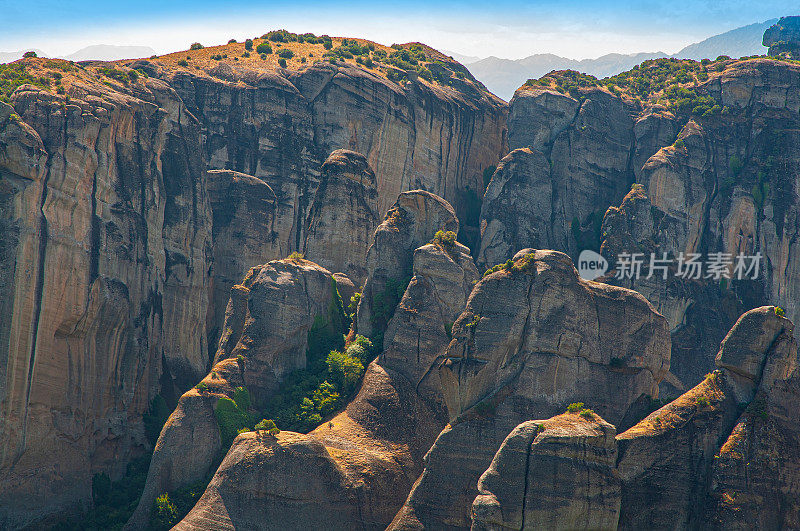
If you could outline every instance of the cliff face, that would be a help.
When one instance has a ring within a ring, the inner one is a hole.
[[[30,86],[17,89],[12,99],[16,116],[4,113],[3,144],[11,146],[2,162],[3,223],[13,237],[3,237],[3,306],[0,396],[2,502],[0,520],[14,527],[45,513],[88,497],[93,473],[100,471],[121,475],[131,454],[145,450],[140,418],[160,386],[166,394],[196,378],[207,365],[205,321],[208,304],[206,271],[210,262],[210,218],[200,152],[199,124],[186,110],[177,95],[163,81],[149,80],[121,93],[103,85],[73,84],[70,99],[50,95]]]
[[[598,412],[618,424],[641,395],[657,393],[657,384],[669,368],[669,335],[665,321],[642,296],[625,289],[580,280],[567,255],[551,251],[524,250],[517,254],[515,264],[486,276],[474,288],[461,315],[453,326],[453,338],[439,367],[442,388],[451,422],[439,435],[425,459],[425,469],[392,523],[392,530],[470,526],[470,508],[477,494],[478,480],[509,433],[521,423],[540,414],[557,414],[569,404],[590,398]]]
[[[360,285],[366,274],[363,258],[379,217],[403,189],[424,187],[451,198],[459,209],[468,210],[483,190],[482,172],[505,151],[505,104],[470,82],[435,83],[416,78],[394,83],[378,72],[348,62],[307,64],[286,70],[267,62],[256,68],[234,69],[224,60],[207,69],[183,69],[162,58],[144,62],[78,64],[30,58],[20,63],[38,84],[19,87],[0,111],[0,203],[2,207],[0,347],[0,391],[3,485],[8,485],[0,518],[14,527],[89,499],[92,474],[104,472],[117,479],[131,455],[148,451],[139,419],[157,393],[173,401],[208,370],[222,327],[230,289],[251,266],[300,250],[350,275]],[[323,162],[338,147],[362,151],[342,172]],[[361,209],[359,216],[339,218],[335,210],[349,199]],[[60,94],[37,79],[56,79]],[[354,240],[340,233],[352,230],[362,235]],[[358,173],[372,177],[356,184]]]
[[[509,142],[514,151],[502,160],[488,187],[481,214],[482,239],[478,262],[487,267],[505,260],[522,247],[552,248],[569,252],[575,259],[582,249],[601,251],[615,270],[619,253],[644,253],[643,277],[648,276],[650,253],[667,253],[674,261],[669,278],[618,280],[609,275],[603,280],[641,291],[669,321],[673,337],[673,369],[685,386],[694,385],[714,366],[710,354],[742,312],[765,303],[780,304],[791,318],[798,314],[796,290],[800,279],[794,246],[797,221],[798,113],[800,102],[795,88],[800,82],[800,66],[766,59],[722,60],[705,65],[666,59],[647,63],[632,72],[611,79],[613,91],[589,81],[561,93],[547,80],[520,88],[510,105]],[[733,263],[727,270],[725,282],[704,277],[689,281],[674,278],[679,254],[700,253],[704,262],[717,252],[731,254]],[[734,273],[736,255],[755,256],[762,254],[759,270],[739,280]],[[687,71],[694,84],[681,84],[682,71]],[[648,96],[650,101],[638,102],[631,95]],[[635,193],[623,202],[633,183],[637,185]],[[667,390],[674,397],[680,389],[670,385]]]
[[[285,254],[300,248],[306,237],[305,220],[320,180],[320,167],[332,150],[342,148],[362,153],[375,173],[378,196],[376,209],[379,215],[385,213],[402,190],[425,189],[448,200],[462,219],[470,218],[477,225],[477,212],[470,212],[483,193],[482,172],[505,153],[505,103],[484,91],[466,91],[415,81],[399,85],[367,69],[344,63],[316,63],[302,70],[259,71],[243,66],[194,71],[141,62],[133,64],[169,81],[195,116],[203,123],[205,136],[205,157],[211,168],[223,168],[254,175],[269,184],[278,196],[278,239]]]

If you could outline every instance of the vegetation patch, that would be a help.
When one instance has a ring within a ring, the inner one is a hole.
[[[275,428],[306,433],[321,424],[323,420],[345,405],[355,390],[366,366],[374,356],[374,350],[372,342],[364,336],[359,335],[345,348],[338,347],[328,351],[326,355],[319,353],[313,354],[310,350],[307,368],[293,372],[285,379],[277,393],[269,400],[264,409],[265,418],[274,419]],[[342,336],[338,337],[343,345]]]

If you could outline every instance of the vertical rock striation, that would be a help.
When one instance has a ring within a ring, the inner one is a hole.
[[[5,104],[0,115],[0,134],[6,147],[0,160],[4,231],[3,250],[4,289],[0,363],[0,488],[5,493],[0,504],[0,522],[7,527],[23,526],[56,511],[70,509],[89,500],[92,474],[102,471],[119,478],[129,457],[146,450],[140,417],[160,388],[168,394],[205,372],[208,359],[204,324],[208,307],[207,271],[210,261],[210,218],[200,151],[200,127],[171,88],[162,81],[150,79],[122,92],[101,84],[74,84],[68,100],[31,86],[20,87],[11,97],[16,115]]]

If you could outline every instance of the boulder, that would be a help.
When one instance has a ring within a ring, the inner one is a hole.
[[[576,412],[559,415],[545,421],[526,421],[515,428],[503,442],[488,468],[478,482],[478,494],[472,506],[472,531],[503,529],[615,529],[619,518],[621,486],[615,470],[617,450],[614,427],[595,414]]]

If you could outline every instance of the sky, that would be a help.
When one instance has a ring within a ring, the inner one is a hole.
[[[162,53],[187,49],[193,41],[211,45],[258,36],[272,29],[365,38],[385,44],[419,41],[440,49],[472,56],[516,59],[537,53],[551,53],[576,59],[593,58],[607,53],[662,52],[673,53],[689,44],[737,27],[786,15],[800,14],[797,1],[762,0],[614,1],[605,0],[451,1],[418,0],[409,2],[347,1],[260,0],[241,1],[173,0],[106,1],[0,0],[0,52],[37,48],[53,56],[66,55],[91,44],[143,45]]]

